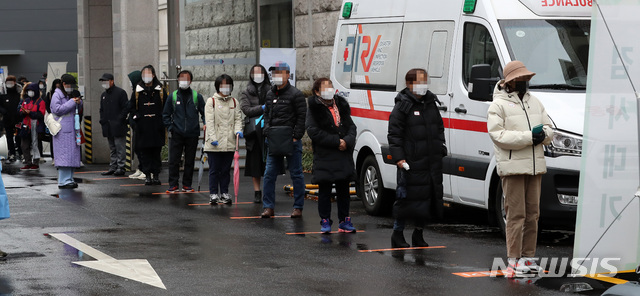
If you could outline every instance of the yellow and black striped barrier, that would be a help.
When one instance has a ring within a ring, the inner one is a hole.
[[[87,164],[92,164],[93,162],[92,151],[92,125],[91,116],[85,116],[84,121],[84,129],[85,143],[84,147],[85,155],[85,160]]]
[[[132,144],[131,129],[129,125],[127,125],[126,146],[126,154],[125,167],[125,171],[131,171],[132,163]]]

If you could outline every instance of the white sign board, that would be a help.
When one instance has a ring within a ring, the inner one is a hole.
[[[296,82],[295,76],[296,70],[296,48],[261,48],[260,55],[260,63],[268,70],[272,66],[278,61],[282,61],[286,62],[289,66],[291,75],[290,80],[291,85],[295,86]],[[271,75],[271,73],[268,74]]]
[[[580,179],[579,200],[573,258],[587,258],[582,266],[598,266],[598,272],[609,272],[594,261],[606,258],[621,258],[610,262],[619,271],[634,270],[640,262],[640,205],[639,198],[634,196],[639,186],[638,131],[637,100],[632,84],[640,88],[640,22],[638,18],[640,14],[640,5],[638,1],[625,0],[621,1],[599,1],[599,10],[594,0],[591,28],[588,80],[582,162]]]
[[[63,74],[67,73],[67,62],[50,62],[48,63],[47,72],[47,77],[46,82],[48,90],[47,91],[52,88],[51,87],[53,82],[53,80],[61,78]]]

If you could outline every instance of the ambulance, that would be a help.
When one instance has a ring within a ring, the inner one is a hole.
[[[387,138],[388,120],[397,92],[406,87],[404,76],[412,68],[427,69],[429,90],[435,94],[441,103],[438,107],[444,122],[448,154],[444,159],[444,198],[447,205],[457,204],[487,209],[490,219],[504,230],[505,220],[501,183],[497,174],[493,144],[487,132],[487,112],[495,83],[503,77],[502,70],[507,63],[519,59],[532,71],[537,73],[530,82],[530,91],[542,101],[554,125],[555,134],[550,145],[544,147],[548,172],[543,176],[540,224],[548,226],[574,226],[576,218],[589,51],[590,21],[593,2],[588,0],[344,0],[342,5],[335,36],[330,76],[337,93],[348,99],[358,131],[354,157],[358,177],[357,192],[369,214],[379,215],[389,211],[396,185],[396,167],[390,155]]]

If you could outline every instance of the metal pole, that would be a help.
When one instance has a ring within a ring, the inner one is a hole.
[[[173,70],[181,64],[180,55],[181,50],[180,45],[180,0],[167,0],[168,36],[168,54],[169,62],[168,73],[169,89],[177,89],[177,72]]]

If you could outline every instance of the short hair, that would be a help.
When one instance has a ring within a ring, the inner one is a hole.
[[[314,81],[312,88],[312,90],[315,94],[317,92],[319,93],[323,82],[327,82],[332,83],[330,79],[323,77],[324,78],[320,78]]]
[[[6,81],[11,81],[16,82],[16,77],[13,75],[9,75],[6,77]]]
[[[177,76],[178,78],[182,75],[184,74],[188,74],[189,76],[189,80],[192,81],[193,81],[193,75],[191,71],[187,70],[183,70],[179,72]]]
[[[405,81],[407,85],[416,81],[417,79],[418,73],[422,72],[423,73],[427,76],[427,71],[421,68],[413,68],[406,73],[405,77]]]
[[[233,90],[234,84],[233,85],[233,80],[230,76],[226,74],[221,74],[223,75],[218,76],[215,81],[215,88],[217,92],[220,92],[220,85],[221,85],[223,81],[231,85],[232,90]]]

